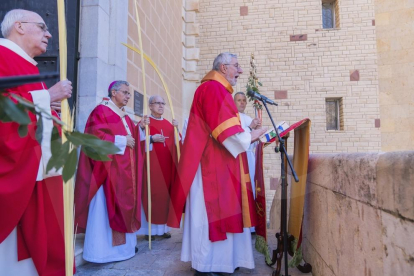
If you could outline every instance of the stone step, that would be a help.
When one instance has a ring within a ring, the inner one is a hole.
[[[75,246],[75,250],[74,254],[75,256],[75,260],[76,268],[77,268],[86,263],[88,262],[84,260],[82,256],[83,254],[84,236],[84,234],[77,234],[76,237]]]

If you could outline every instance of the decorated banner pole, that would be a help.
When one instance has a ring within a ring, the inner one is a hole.
[[[149,249],[151,249],[151,235],[152,237],[151,228],[151,224],[152,210],[151,208],[152,202],[151,198],[150,163],[149,149],[150,145],[149,134],[149,130],[148,125],[145,125],[146,145],[147,178],[148,196],[148,215],[147,222],[148,220]],[[147,102],[146,83],[145,65],[144,58],[143,50],[141,33],[141,29],[138,11],[137,0],[134,0],[136,15],[136,20],[138,35],[139,43],[139,47],[142,51],[141,52],[141,66],[143,82],[144,106],[144,110],[143,114],[144,116],[148,114]]]
[[[64,196],[64,229],[65,251],[65,276],[73,276],[74,256],[74,181],[73,177],[65,183],[63,188]],[[67,35],[65,13],[65,5],[64,0],[57,0],[58,16],[59,40],[59,50],[60,72],[60,80],[67,80]],[[67,131],[73,131],[73,121],[67,99],[61,101],[61,119],[64,124],[62,127]],[[67,139],[63,131],[62,134],[62,143],[66,143]]]

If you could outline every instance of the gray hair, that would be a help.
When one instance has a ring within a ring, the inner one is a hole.
[[[3,20],[1,24],[1,31],[4,38],[8,38],[10,35],[13,28],[15,22],[22,20],[26,15],[27,10],[19,9],[13,9],[6,13]]]
[[[159,95],[154,95],[149,97],[148,102],[149,104],[153,103],[156,98],[159,97],[163,99],[165,102],[164,98]]]
[[[214,59],[213,66],[212,70],[219,71],[220,69],[220,65],[225,64],[230,64],[232,58],[237,58],[237,55],[227,52],[223,52],[225,53],[221,53]]]
[[[118,91],[122,85],[124,85],[129,86],[130,84],[126,81],[116,81],[114,82],[113,83],[113,84],[109,86],[108,91],[108,96],[111,97],[112,97],[112,95],[111,91],[113,90]]]
[[[243,92],[238,92],[234,94],[234,100],[237,95],[242,95],[246,97],[245,93]]]

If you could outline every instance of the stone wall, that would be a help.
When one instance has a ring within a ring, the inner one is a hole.
[[[414,15],[414,1],[410,0],[375,0],[376,15],[375,19],[377,39],[380,104],[382,143],[381,141],[382,151],[409,150],[414,150],[414,81],[412,74],[414,67],[414,31],[413,27]]]
[[[183,83],[182,79],[183,47],[182,43],[184,22],[183,13],[183,1],[137,0],[142,36],[144,52],[151,58],[158,68],[162,75],[170,92],[176,118],[182,120],[182,91]],[[165,110],[165,118],[171,119],[171,111],[163,85],[157,73],[149,63],[145,61],[146,83],[146,87],[147,95],[161,95],[165,100],[167,104]],[[141,56],[128,49],[127,78],[133,89],[143,94],[143,81],[141,67]],[[136,21],[134,0],[128,0],[128,38],[127,43],[139,49],[138,31]],[[133,99],[131,99],[128,106],[133,109]]]
[[[102,99],[108,95],[108,87],[111,82],[116,79],[126,79],[127,73],[127,53],[126,48],[120,44],[127,41],[127,17],[128,13],[127,6],[127,0],[86,0],[81,2],[80,31],[79,49],[80,53],[79,68],[79,85],[76,109],[77,114],[76,119],[76,129],[83,132],[88,117],[90,113]]]
[[[404,152],[336,154],[314,154],[310,156],[308,172],[308,182],[305,199],[305,209],[303,229],[303,238],[304,257],[313,267],[313,275],[374,275],[378,276],[395,275],[414,275],[414,152],[409,150]],[[278,212],[272,212],[271,225],[278,225]],[[274,197],[274,205],[280,204],[279,198]]]
[[[276,121],[285,121],[290,124],[307,117],[312,120],[310,151],[313,153],[356,152],[378,152],[381,148],[381,133],[375,122],[380,116],[379,108],[376,42],[375,27],[373,23],[375,16],[374,0],[339,0],[335,6],[338,26],[334,29],[322,29],[322,0],[238,0],[229,1],[200,0],[196,23],[200,25],[199,36],[196,41],[196,47],[200,48],[200,57],[197,69],[201,78],[210,70],[215,56],[221,52],[228,51],[238,54],[239,60],[244,72],[238,80],[236,91],[244,91],[249,73],[249,62],[251,53],[255,54],[258,78],[264,84],[260,91],[268,97],[277,100],[279,107],[270,107]],[[266,188],[269,192],[268,210],[279,180],[280,172],[279,158],[269,146],[265,152],[265,170]],[[343,131],[326,131],[325,98],[342,98],[343,113]],[[271,126],[267,116],[264,115],[264,126]],[[254,111],[249,104],[247,113],[252,116]]]

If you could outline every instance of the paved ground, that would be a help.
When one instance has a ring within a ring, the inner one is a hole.
[[[138,236],[138,244],[139,252],[132,258],[126,261],[103,264],[86,263],[77,268],[76,276],[142,276],[146,275],[157,276],[190,276],[194,275],[194,271],[191,267],[191,262],[185,263],[180,260],[182,231],[178,229],[171,230],[172,238],[168,239],[157,239],[152,242],[152,251],[148,247],[148,241],[144,241],[144,236]],[[263,255],[254,250],[255,262],[255,269],[251,270],[243,268],[236,272],[228,275],[272,275],[273,268],[266,266]],[[274,231],[269,231],[268,234],[271,249],[276,249],[276,240],[274,237]],[[293,276],[306,275],[301,273],[296,269],[289,269],[289,274]],[[253,235],[253,245],[255,240]]]

